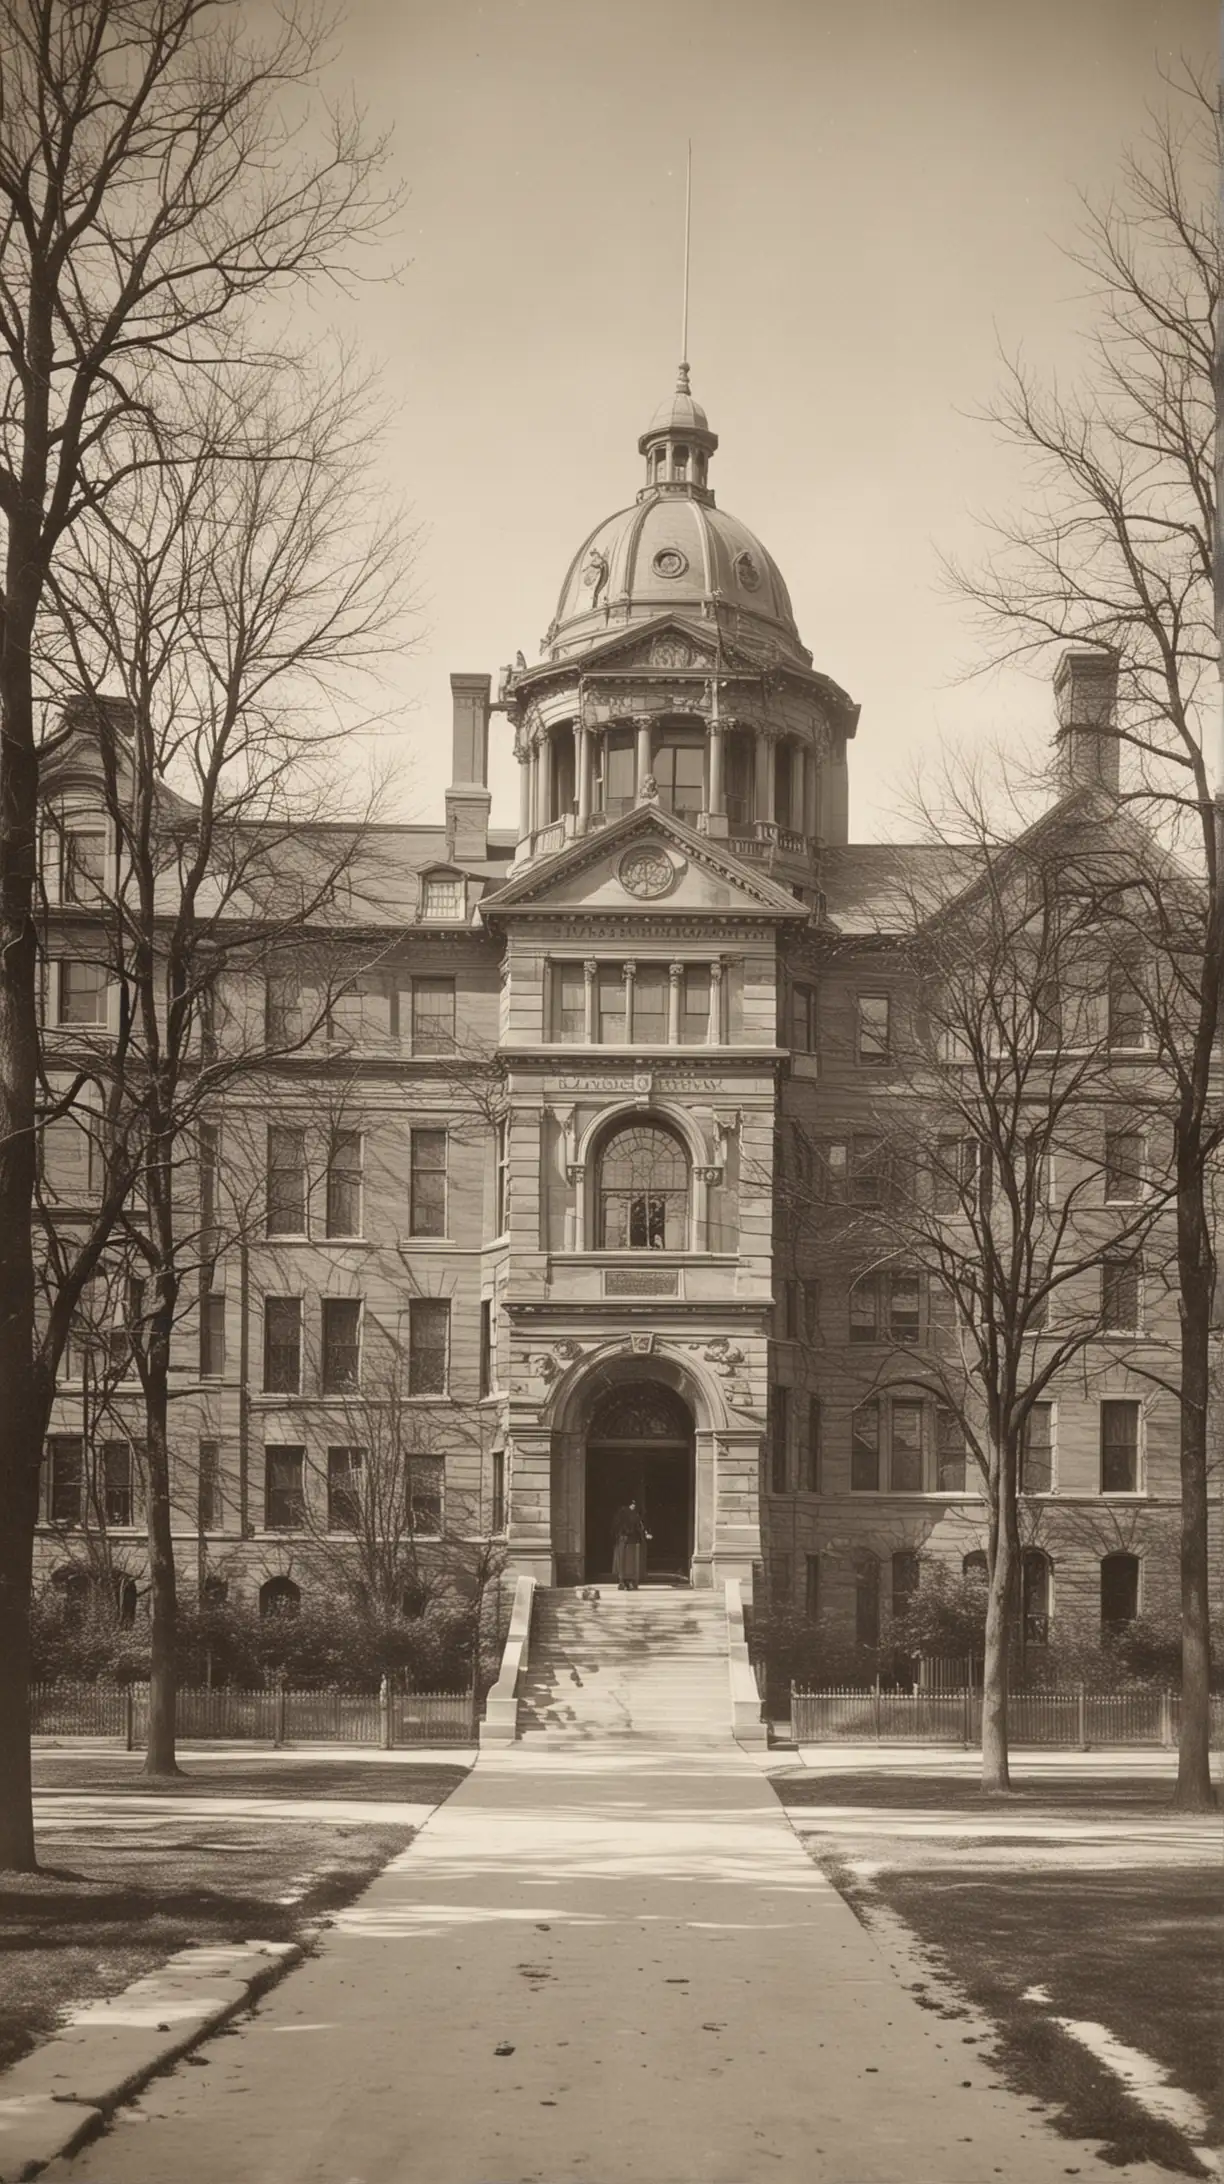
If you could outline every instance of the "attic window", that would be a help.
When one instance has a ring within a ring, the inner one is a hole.
[[[422,917],[428,920],[453,920],[463,917],[465,906],[465,886],[462,878],[454,875],[438,875],[424,879],[422,896]]]

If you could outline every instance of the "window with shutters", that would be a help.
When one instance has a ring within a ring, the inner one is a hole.
[[[267,1133],[266,1232],[269,1237],[305,1236],[307,1227],[307,1178],[304,1129],[283,1125],[269,1125]]]
[[[322,1300],[322,1337],[321,1384],[323,1394],[343,1394],[354,1390],[360,1385],[360,1355],[361,1303],[359,1299],[330,1297]]]
[[[325,1193],[326,1234],[329,1239],[352,1238],[362,1235],[362,1211],[363,1141],[360,1131],[337,1131],[332,1136],[328,1151]]]
[[[1139,1487],[1140,1425],[1140,1402],[1132,1399],[1113,1399],[1102,1402],[1100,1432],[1101,1464],[1101,1490],[1103,1494],[1137,1492]]]
[[[444,1395],[447,1391],[450,1318],[450,1300],[415,1298],[409,1303],[409,1336],[408,1389],[409,1395]]]
[[[302,1529],[305,1519],[304,1482],[305,1450],[302,1446],[269,1444],[265,1448],[265,1529],[287,1531]]]
[[[420,1237],[443,1237],[446,1233],[447,1205],[447,1133],[445,1129],[415,1128],[410,1133],[410,1189],[409,1198],[410,1234]]]
[[[264,1301],[264,1392],[278,1394],[299,1394],[301,1386],[301,1361],[302,1301],[300,1297],[282,1297],[268,1296]]]

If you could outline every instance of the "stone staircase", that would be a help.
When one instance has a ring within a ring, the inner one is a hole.
[[[655,1588],[621,1594],[614,1588],[599,1587],[599,1601],[583,1600],[580,1590],[538,1588],[535,1597],[528,1662],[521,1681],[518,1702],[518,1736],[521,1741],[569,1743],[635,1739],[676,1746],[716,1746],[732,1741],[727,1612],[721,1592]]]

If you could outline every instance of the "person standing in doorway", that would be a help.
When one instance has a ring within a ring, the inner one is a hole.
[[[616,1509],[613,1519],[614,1546],[613,1573],[619,1590],[637,1590],[645,1570],[645,1546],[649,1538],[635,1498]]]

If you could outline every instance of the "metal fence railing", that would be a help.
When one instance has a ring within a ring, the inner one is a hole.
[[[254,1741],[277,1745],[322,1742],[385,1747],[438,1742],[474,1743],[477,1733],[477,1703],[474,1691],[451,1693],[357,1693],[331,1688],[306,1692],[274,1687],[256,1690],[215,1688],[178,1690],[176,1709],[177,1735],[184,1740]],[[35,1735],[114,1737],[137,1749],[148,1741],[148,1684],[62,1683],[32,1687],[32,1730]]]
[[[982,1706],[981,1691],[892,1693],[870,1689],[805,1691],[791,1688],[791,1730],[796,1743],[887,1742],[976,1746],[981,1742]],[[1172,1747],[1177,1743],[1181,1701],[1178,1692],[1152,1690],[1112,1693],[1074,1690],[1010,1693],[1008,1704],[1009,1741],[1016,1746],[1081,1749],[1104,1747]],[[1212,1746],[1224,1748],[1224,1696],[1211,1700]]]

